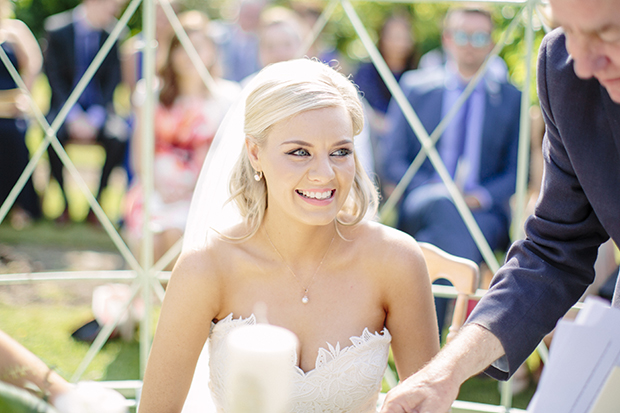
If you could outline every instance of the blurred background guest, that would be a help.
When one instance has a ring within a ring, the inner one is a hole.
[[[0,189],[0,206],[4,203],[29,161],[29,154],[25,139],[26,130],[28,125],[27,118],[28,104],[27,97],[22,93],[13,79],[4,63],[0,63],[0,132]],[[41,70],[42,60],[41,51],[31,31],[22,21],[10,18],[12,12],[10,0],[0,0],[0,46],[12,64],[16,68],[27,87],[31,89],[34,80]],[[33,220],[41,217],[41,207],[39,198],[33,186],[32,179],[28,179],[11,211],[10,222],[15,228],[20,229],[27,225]]]
[[[50,110],[48,114],[48,121],[52,123],[108,36],[116,21],[115,16],[119,10],[121,0],[84,0],[76,8],[50,17],[45,22],[48,46],[45,55],[44,66],[51,90]],[[107,185],[112,171],[116,166],[120,166],[125,156],[129,132],[126,122],[116,113],[113,99],[115,90],[121,81],[120,61],[117,41],[74,106],[70,110],[66,120],[57,133],[58,139],[63,145],[70,141],[81,143],[100,143],[105,151],[105,161],[101,171],[100,181],[95,199],[100,200],[103,191]],[[65,209],[56,221],[63,223],[69,221],[69,205],[63,178],[63,165],[51,145],[48,150],[51,172],[60,186],[65,203]],[[92,223],[99,222],[91,209],[87,216],[87,220]]]
[[[238,84],[220,78],[217,62],[217,46],[208,32],[209,18],[199,11],[188,11],[178,16],[199,56],[215,81],[217,91],[209,91],[176,35],[171,41],[166,60],[159,74],[158,102],[155,110],[154,125],[155,136],[154,191],[151,200],[151,217],[150,228],[154,233],[154,256],[157,261],[183,234],[191,199],[198,175],[220,122],[232,102],[240,91]],[[133,166],[137,176],[126,197],[125,234],[131,247],[137,252],[142,235],[143,189],[140,178],[141,148],[140,108],[145,96],[144,84],[139,82],[134,99],[138,116],[131,147]]]
[[[235,18],[231,23],[225,22],[218,24],[218,37],[217,41],[222,55],[223,78],[239,82],[248,76],[258,71],[261,67],[259,57],[259,38],[258,34],[260,23],[260,15],[267,4],[267,0],[238,0],[237,11]]]
[[[510,206],[509,201],[515,190],[516,181],[521,93],[504,79],[500,81],[494,73],[486,72],[444,131],[437,143],[437,150],[492,250],[505,249],[509,244]],[[451,57],[443,67],[415,70],[404,74],[399,84],[429,135],[451,109],[494,47],[491,36],[494,25],[490,12],[482,8],[455,7],[446,14],[443,35],[444,48]],[[404,195],[399,212],[398,228],[421,241],[433,244],[449,253],[481,264],[482,256],[438,174],[427,158],[411,181]],[[385,189],[387,194],[400,180],[421,149],[421,145],[397,104],[392,100],[387,114],[388,129],[380,142],[382,166]],[[446,305],[445,299],[437,299],[436,304],[441,331]]]
[[[145,44],[143,33],[140,32],[124,41],[121,46],[120,51],[122,82],[128,89],[127,92],[126,105],[131,106],[129,102],[135,90],[137,82],[142,78],[143,70],[143,55]],[[167,55],[170,43],[174,35],[174,30],[160,3],[156,1],[155,8],[155,40],[157,44],[155,51],[155,73],[160,73],[167,60]],[[130,151],[127,150],[123,163],[127,176],[127,185],[131,186],[134,173],[130,158]],[[132,107],[127,118],[128,126],[132,135],[135,124],[135,114]],[[177,16],[181,10],[181,5],[179,1],[173,0],[169,0],[169,4]],[[124,220],[120,219],[121,224],[124,224]]]
[[[120,48],[121,66],[123,83],[127,85],[132,93],[135,91],[135,87],[138,80],[142,78],[143,60],[143,53],[145,45],[143,33],[139,32],[125,41]],[[155,69],[156,73],[160,72],[165,64],[170,43],[174,35],[174,30],[159,2],[155,3],[155,40],[157,44],[155,56]],[[168,0],[172,8],[177,15],[181,12],[181,5],[179,1],[175,0]]]
[[[415,53],[415,44],[412,25],[406,14],[400,13],[395,13],[386,19],[380,31],[377,47],[396,80],[399,81],[404,72],[416,68]],[[366,102],[370,107],[369,117],[373,131],[380,133],[384,131],[384,125],[385,115],[392,95],[373,63],[370,61],[361,63],[354,77],[356,83],[362,92]]]
[[[261,15],[261,21],[259,33],[259,57],[262,67],[279,62],[299,58],[302,52],[303,29],[298,16],[293,10],[280,6],[276,6],[265,10]]]
[[[303,55],[310,57],[316,58],[323,62],[330,62],[337,61],[340,68],[343,73],[350,73],[350,58],[336,48],[337,39],[333,35],[334,29],[332,25],[328,22],[325,28],[324,27],[307,51],[303,51]],[[310,35],[324,10],[325,3],[319,0],[290,0],[290,6],[297,14],[301,20],[302,24],[306,31],[303,37],[305,42],[306,37]]]
[[[302,39],[304,31],[300,21],[296,13],[290,9],[280,6],[275,6],[264,10],[261,14],[260,18],[259,37],[259,60],[261,68],[274,63],[290,60],[302,56]],[[251,81],[258,72],[255,72],[244,79],[240,82],[243,87]]]

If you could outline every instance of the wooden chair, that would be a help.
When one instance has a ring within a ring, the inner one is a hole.
[[[423,252],[431,282],[441,278],[448,280],[452,283],[458,294],[456,300],[454,307],[453,315],[446,342],[452,340],[465,321],[467,315],[468,301],[469,297],[475,293],[478,287],[480,273],[478,265],[472,261],[449,254],[432,244],[419,242],[418,244]],[[396,373],[388,366],[385,373],[384,378],[389,388],[393,388],[398,382]],[[383,392],[379,403],[382,404],[385,395]]]
[[[449,342],[455,335],[465,322],[467,312],[469,296],[475,294],[479,283],[479,268],[477,264],[470,260],[454,256],[429,243],[419,243],[426,261],[428,271],[431,282],[441,278],[448,280],[454,287],[458,293],[455,304],[451,323],[446,341]]]

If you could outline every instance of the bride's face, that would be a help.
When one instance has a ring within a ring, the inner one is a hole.
[[[332,222],[343,206],[351,189],[355,173],[353,130],[350,116],[344,107],[331,107],[303,112],[273,125],[262,148],[250,142],[248,144],[249,155],[255,169],[263,171],[268,191],[268,208],[272,217],[284,214],[311,225],[324,225]]]

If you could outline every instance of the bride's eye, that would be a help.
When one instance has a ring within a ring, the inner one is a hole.
[[[310,156],[310,153],[305,149],[301,148],[288,152],[287,154],[301,157]]]
[[[350,149],[346,148],[341,148],[336,150],[330,155],[334,156],[339,157],[345,157],[350,155],[354,152]]]

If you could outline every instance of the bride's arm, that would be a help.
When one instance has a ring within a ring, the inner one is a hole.
[[[436,316],[430,281],[422,253],[416,242],[409,235],[398,232],[392,242],[385,246],[391,250],[386,256],[391,257],[384,269],[386,308],[387,312],[386,325],[392,336],[392,348],[395,364],[401,381],[422,368],[439,350],[439,336]]]
[[[190,387],[197,360],[208,336],[211,321],[217,314],[219,290],[215,266],[206,251],[193,251],[180,257],[173,271],[165,296],[145,374],[139,409],[139,413],[170,412],[180,412]]]

